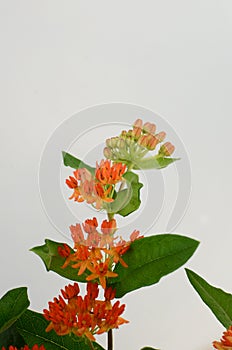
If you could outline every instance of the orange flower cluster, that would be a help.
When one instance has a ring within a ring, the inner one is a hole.
[[[50,322],[46,330],[48,332],[53,329],[59,335],[64,335],[72,333],[80,337],[86,337],[91,341],[95,341],[94,335],[109,331],[110,329],[117,328],[121,325],[128,322],[128,321],[119,316],[124,312],[125,306],[124,304],[120,306],[120,302],[118,301],[112,304],[111,300],[115,297],[115,291],[110,287],[105,290],[104,295],[105,300],[98,300],[99,288],[97,283],[87,282],[87,294],[83,297],[79,295],[79,287],[77,283],[66,286],[64,290],[61,290],[62,296],[55,298],[53,302],[49,302],[49,310],[44,309],[44,316]]]
[[[62,246],[58,247],[58,251],[61,256],[66,258],[63,268],[67,267],[69,265],[78,269],[78,275],[82,275],[83,273],[88,272],[86,279],[88,281],[98,281],[105,290],[108,278],[117,277],[116,273],[112,271],[114,265],[119,262],[125,267],[128,266],[122,258],[122,255],[129,249],[131,242],[139,238],[142,238],[136,230],[132,233],[128,242],[122,239],[117,240],[114,236],[117,229],[116,220],[114,219],[108,221],[104,220],[101,225],[101,232],[97,231],[98,222],[95,217],[92,219],[87,219],[82,226],[79,224],[70,227],[72,238],[74,242],[74,252],[71,251],[69,247],[65,244]]]
[[[22,347],[19,349],[17,347],[13,346],[9,346],[8,350],[26,350],[30,350],[30,348],[29,349],[28,345],[25,345],[22,349]],[[44,346],[43,345],[39,346],[38,345],[34,345],[31,349],[31,350],[42,350],[46,350]],[[2,347],[2,350],[7,350],[5,347]]]
[[[222,350],[232,350],[232,326],[230,326],[227,331],[224,332],[222,337],[220,341],[221,342],[215,341],[213,343],[213,345],[215,349]]]
[[[162,142],[166,138],[166,133],[162,131],[163,132],[156,133],[156,125],[152,123],[148,122],[144,123],[141,119],[137,119],[134,124],[132,129],[126,131],[122,131],[121,135],[117,137],[113,137],[106,140],[106,146],[104,152],[105,157],[114,161],[124,161],[128,162],[135,163],[145,156],[147,152],[155,150],[156,146]],[[165,142],[161,147],[159,151],[159,156],[170,156],[174,152],[175,148],[170,142]]]
[[[98,209],[102,208],[105,202],[112,202],[115,186],[117,183],[123,181],[122,177],[126,170],[126,165],[121,163],[117,163],[113,164],[108,160],[102,160],[99,165],[97,162],[94,176],[90,171],[85,168],[81,168],[74,171],[73,174],[75,176],[69,176],[69,179],[66,179],[66,183],[68,187],[74,190],[74,191],[70,199],[74,199],[76,201],[81,202],[85,201],[89,204],[93,205]]]

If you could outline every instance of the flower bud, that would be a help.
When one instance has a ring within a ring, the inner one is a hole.
[[[135,127],[142,128],[143,124],[142,120],[140,119],[138,119],[134,122],[133,127]]]
[[[117,145],[118,148],[122,150],[123,149],[125,149],[126,145],[126,143],[124,139],[120,138],[118,138]]]
[[[166,143],[162,145],[159,151],[159,155],[160,154],[164,156],[169,156],[174,152],[175,148],[176,147],[169,142],[166,142]]]
[[[126,145],[130,146],[133,141],[134,143],[134,141],[131,135],[127,135],[127,137],[125,141],[126,143]]]
[[[110,148],[109,147],[105,147],[103,151],[103,153],[105,157],[105,158],[110,159],[112,159],[113,155],[113,154]]]
[[[106,141],[106,146],[109,147],[111,147],[111,139],[109,138],[110,139],[106,139],[106,140],[105,143]]]
[[[109,139],[107,146],[111,148],[113,148],[117,147],[117,144],[119,137],[113,137]]]
[[[142,129],[139,127],[134,127],[132,132],[132,136],[133,136],[135,140],[139,140],[138,139],[140,136],[142,132]]]
[[[142,135],[138,140],[138,144],[141,146],[146,148],[148,144],[149,140],[150,139],[146,136],[148,135]]]
[[[159,142],[161,142],[165,139],[166,135],[167,134],[163,131],[161,132],[159,132],[159,133],[155,135]]]
[[[146,122],[143,126],[143,131],[146,133],[154,134],[156,130],[156,125],[152,123],[148,122]]]
[[[154,150],[156,146],[159,142],[159,141],[155,136],[150,134],[149,136],[147,148],[150,150]]]
[[[121,133],[120,138],[126,139],[127,135],[127,131],[125,130],[124,129]]]

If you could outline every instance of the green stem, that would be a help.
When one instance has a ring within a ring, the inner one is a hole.
[[[108,332],[108,346],[107,350],[113,350],[113,333],[111,328]]]
[[[127,171],[131,171],[133,168],[134,164],[132,163],[128,166]]]
[[[91,350],[95,350],[94,349],[92,342],[87,338],[88,339],[88,343],[90,347]]]
[[[107,213],[108,221],[112,220],[114,217],[114,213]]]

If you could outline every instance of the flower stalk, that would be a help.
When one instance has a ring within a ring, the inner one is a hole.
[[[106,349],[110,350],[113,350],[113,332],[111,328],[108,332],[107,336],[108,342],[108,348]]]

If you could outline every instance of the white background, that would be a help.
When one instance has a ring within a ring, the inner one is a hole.
[[[42,209],[38,185],[38,173],[40,158],[47,141],[58,125],[81,109],[97,104],[113,102],[122,102],[141,105],[162,115],[170,123],[184,143],[188,151],[192,169],[192,194],[188,211],[175,231],[199,239],[201,244],[197,252],[187,265],[211,283],[232,293],[231,255],[231,199],[232,195],[231,138],[232,24],[232,1],[219,0],[138,1],[134,0],[64,1],[0,0],[0,32],[1,52],[0,56],[1,176],[0,216],[1,242],[0,267],[1,295],[11,288],[25,285],[29,287],[31,308],[40,312],[66,282],[53,273],[46,273],[41,261],[28,250],[33,246],[42,244],[46,236],[57,241],[61,238]],[[160,284],[131,293],[123,299],[127,306],[125,316],[131,322],[115,333],[115,349],[137,350],[146,344],[165,350],[212,350],[211,341],[220,338],[223,328],[203,303],[187,281],[184,270],[180,270],[162,280]],[[99,340],[104,345],[104,336]]]

